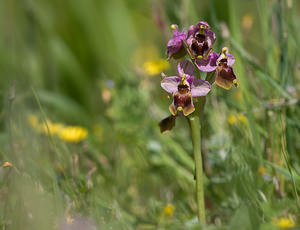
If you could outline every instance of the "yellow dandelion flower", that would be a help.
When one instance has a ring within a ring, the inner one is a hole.
[[[164,70],[168,69],[170,66],[169,67],[169,62],[163,59],[159,59],[157,60],[147,61],[143,64],[143,68],[146,74],[149,75],[155,75],[160,73]]]
[[[12,167],[13,166],[11,162],[6,161],[6,163],[5,161],[2,165],[2,167]]]
[[[62,128],[58,134],[61,139],[65,141],[70,142],[76,143],[79,142],[87,137],[88,133],[87,129],[79,126],[69,126]]]
[[[266,174],[266,168],[262,166],[259,166],[258,171],[258,173],[262,175]]]
[[[241,113],[237,115],[237,120],[242,123],[245,124],[249,123],[248,122],[248,121],[247,117],[243,114],[241,114]]]
[[[237,121],[237,117],[233,114],[230,114],[227,119],[228,123],[231,125],[232,125],[236,124],[238,120]]]
[[[293,228],[295,226],[295,222],[289,218],[287,218],[281,217],[283,218],[275,219],[272,221],[272,224],[283,229]]]
[[[164,209],[163,212],[164,215],[168,216],[172,216],[175,210],[175,207],[171,204],[167,204]]]

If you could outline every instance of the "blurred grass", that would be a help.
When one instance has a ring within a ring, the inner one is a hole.
[[[83,224],[86,230],[95,226],[101,229],[198,229],[195,212],[192,145],[185,119],[177,119],[175,129],[167,135],[161,135],[156,124],[168,114],[169,100],[159,85],[160,75],[148,76],[143,69],[144,62],[165,58],[165,45],[171,35],[169,24],[178,23],[182,28],[201,20],[207,20],[218,36],[214,48],[217,52],[227,45],[237,60],[234,69],[240,84],[239,88],[226,91],[214,85],[207,100],[205,113],[202,120],[203,146],[206,174],[205,187],[209,229],[278,229],[271,220],[284,217],[294,220],[296,224],[295,229],[299,228],[300,151],[299,62],[299,2],[288,0],[237,1],[154,0],[144,1],[123,0],[101,1],[87,1],[3,0],[0,9],[0,97],[2,101],[0,117],[0,163],[11,162],[12,167],[0,167],[0,225],[2,229],[66,229],[71,226]],[[35,129],[28,121],[30,115],[36,116],[39,122],[45,125],[46,120],[63,124],[81,126],[89,130],[88,138],[78,143],[66,143],[56,135],[50,136]],[[241,114],[246,115],[246,122],[238,119],[231,123],[227,120],[232,113],[235,117]],[[175,207],[174,213],[168,215],[163,211],[168,203]],[[176,71],[175,62],[171,61],[172,68],[165,71],[172,76]],[[230,37],[224,36],[224,24],[228,27]]]

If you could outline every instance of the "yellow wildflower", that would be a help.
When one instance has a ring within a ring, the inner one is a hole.
[[[231,125],[238,123],[237,122],[237,118],[234,114],[230,114],[227,119],[228,123]]]
[[[272,224],[283,229],[293,228],[295,226],[295,222],[291,219],[290,218],[286,218],[282,217],[283,218],[275,219],[272,221]]]
[[[247,118],[244,114],[240,113],[237,115],[237,120],[242,123],[245,124],[249,123],[248,122],[248,119]]]
[[[172,216],[174,212],[175,208],[172,204],[167,204],[164,209],[163,212],[164,215],[168,216]]]
[[[46,134],[54,135],[58,135],[62,140],[70,142],[76,143],[86,138],[88,134],[88,130],[84,128],[79,126],[66,126],[60,123],[54,123],[48,119],[44,122],[39,124],[37,116],[33,115],[30,115],[28,119],[30,124],[39,132]]]
[[[248,124],[246,123],[248,123],[248,119],[247,118],[244,114],[240,113],[236,115],[237,114],[230,113],[227,119],[227,120],[230,125],[234,125],[238,123]]]
[[[262,175],[266,174],[266,168],[262,166],[259,166],[258,171],[258,173]]]
[[[69,126],[62,128],[59,133],[59,137],[63,140],[68,142],[72,142],[75,143],[79,142],[87,137],[88,133],[87,129],[84,128],[79,126]]]
[[[2,166],[3,167],[12,167],[12,163],[7,161],[3,163]]]
[[[155,75],[160,73],[164,70],[165,70],[169,68],[169,62],[163,59],[159,59],[157,60],[147,61],[143,64],[143,68],[146,74],[149,75]]]

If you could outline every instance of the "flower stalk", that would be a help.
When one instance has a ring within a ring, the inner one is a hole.
[[[197,212],[199,221],[202,226],[206,226],[205,211],[205,204],[204,195],[203,178],[204,180],[203,173],[202,159],[201,150],[201,144],[200,137],[201,139],[200,128],[200,121],[199,116],[192,116],[190,117],[189,118],[189,122],[191,130],[192,141],[193,145],[193,149],[195,164],[195,170],[196,186],[196,190]]]

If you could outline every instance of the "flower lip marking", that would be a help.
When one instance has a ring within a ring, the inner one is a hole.
[[[192,26],[189,28],[188,35],[187,44],[192,57],[192,59],[198,58],[202,59],[207,59],[210,53],[211,49],[212,46],[216,39],[215,34],[211,29],[210,31],[210,27],[208,23],[203,21],[199,21],[196,26]]]
[[[208,50],[209,50],[208,43],[206,40],[206,37],[204,33],[204,29],[202,32],[201,30],[195,34],[193,40],[192,38],[191,50],[196,57],[200,56],[202,57],[206,55]]]
[[[178,91],[180,94],[184,94],[188,92],[189,90],[189,86],[186,84],[179,84],[178,87]]]

